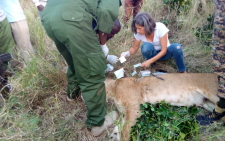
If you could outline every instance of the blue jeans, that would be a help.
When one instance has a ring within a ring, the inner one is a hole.
[[[178,71],[181,72],[186,71],[186,67],[183,60],[183,54],[182,47],[181,45],[177,43],[175,43],[171,44],[168,48],[167,46],[167,52],[164,56],[159,59],[160,61],[164,61],[169,59],[173,57],[173,58],[175,61],[178,68]],[[141,52],[144,58],[148,60],[153,57],[157,55],[161,50],[156,51],[154,47],[151,43],[144,43],[141,47]]]

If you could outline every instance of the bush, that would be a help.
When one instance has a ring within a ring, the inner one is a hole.
[[[174,8],[176,6],[179,8],[184,8],[182,7],[186,6],[190,4],[190,0],[163,0],[164,4],[166,4],[170,6],[172,8]]]
[[[203,28],[198,28],[195,32],[196,37],[198,37],[205,45],[209,46],[211,43],[212,42],[213,28],[214,22],[213,24],[214,20],[214,16],[210,14],[209,15],[207,18],[207,22],[206,25],[203,26]]]
[[[191,3],[190,2],[190,0],[163,0],[164,4],[177,5],[183,6],[183,5]]]
[[[193,107],[182,107],[172,106],[163,101],[161,102],[156,104],[155,106],[149,103],[142,104],[140,107],[141,111],[141,117],[137,119],[136,125],[132,127],[130,135],[131,135],[130,141],[141,141],[146,140],[144,141],[159,140],[166,140],[170,141],[175,140],[185,140],[191,137],[193,138],[198,132],[197,124],[195,118],[197,112],[198,112],[197,108]]]

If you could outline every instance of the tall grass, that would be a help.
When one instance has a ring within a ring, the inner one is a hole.
[[[36,53],[28,63],[24,64],[23,70],[10,78],[10,84],[14,87],[9,98],[5,100],[4,107],[0,109],[0,140],[77,140],[82,141],[109,140],[108,135],[111,130],[98,137],[94,137],[87,131],[85,123],[87,110],[84,103],[79,98],[69,104],[66,100],[66,86],[67,84],[65,71],[66,65],[64,60],[57,50],[53,42],[49,39],[41,25],[37,9],[33,4],[31,0],[20,0],[26,16],[31,36],[31,41]],[[149,12],[154,17],[156,21],[169,20],[168,28],[171,30],[169,31],[170,42],[177,42],[182,44],[185,58],[185,63],[188,68],[188,72],[212,72],[210,61],[210,47],[203,44],[195,35],[194,31],[199,28],[203,28],[206,23],[206,19],[209,14],[213,15],[213,4],[211,0],[191,0],[190,10],[182,11],[177,15],[177,8],[171,9],[160,0],[144,0],[144,4],[141,11]],[[110,49],[110,54],[120,56],[121,52],[126,51],[132,46],[133,36],[129,25],[128,29],[123,29],[113,38],[107,44]],[[219,123],[206,128],[202,128],[201,136],[198,136],[199,140],[218,140],[224,138],[224,130]],[[126,75],[130,76],[134,64],[144,61],[140,52],[130,57],[126,63],[114,65],[115,70],[124,67],[126,71]],[[177,72],[173,61],[159,62],[150,69],[162,69],[168,72]],[[108,111],[115,109],[114,104],[110,100],[108,103]],[[123,22],[124,8],[121,6],[119,19]],[[114,77],[113,73],[109,72],[106,77]],[[201,9],[197,9],[200,1],[203,5]],[[130,19],[129,24],[132,23]],[[219,126],[215,129],[213,128]]]

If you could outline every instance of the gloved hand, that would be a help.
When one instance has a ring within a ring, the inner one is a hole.
[[[121,57],[124,56],[125,57],[129,57],[130,55],[129,51],[125,51],[127,52],[123,52],[121,55]]]
[[[106,45],[106,44],[102,45],[101,45],[103,53],[105,54],[105,58],[108,54],[109,50],[107,46]]]
[[[107,65],[107,69],[105,70],[105,74],[106,73],[113,70],[114,68],[112,65],[108,64]]]
[[[118,57],[114,55],[108,55],[107,57],[107,61],[112,64],[114,64],[118,62]]]

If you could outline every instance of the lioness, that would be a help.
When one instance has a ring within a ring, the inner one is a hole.
[[[116,104],[119,111],[124,114],[123,124],[123,128],[121,133],[122,141],[129,140],[129,135],[131,127],[136,123],[135,119],[139,117],[140,104],[147,102],[154,104],[158,101],[165,100],[166,103],[171,103],[171,105],[180,106],[189,106],[193,105],[202,106],[207,108],[207,105],[211,105],[213,110],[214,103],[215,103],[220,99],[216,96],[218,85],[217,75],[213,74],[205,73],[189,73],[185,74],[178,73],[158,75],[166,80],[160,80],[153,76],[145,77],[138,82],[136,82],[137,78],[131,77],[124,78],[117,80],[107,79],[105,82],[106,86],[107,98],[113,99]],[[114,132],[118,132],[118,127],[116,127]],[[117,139],[119,139],[119,133],[117,133]]]

